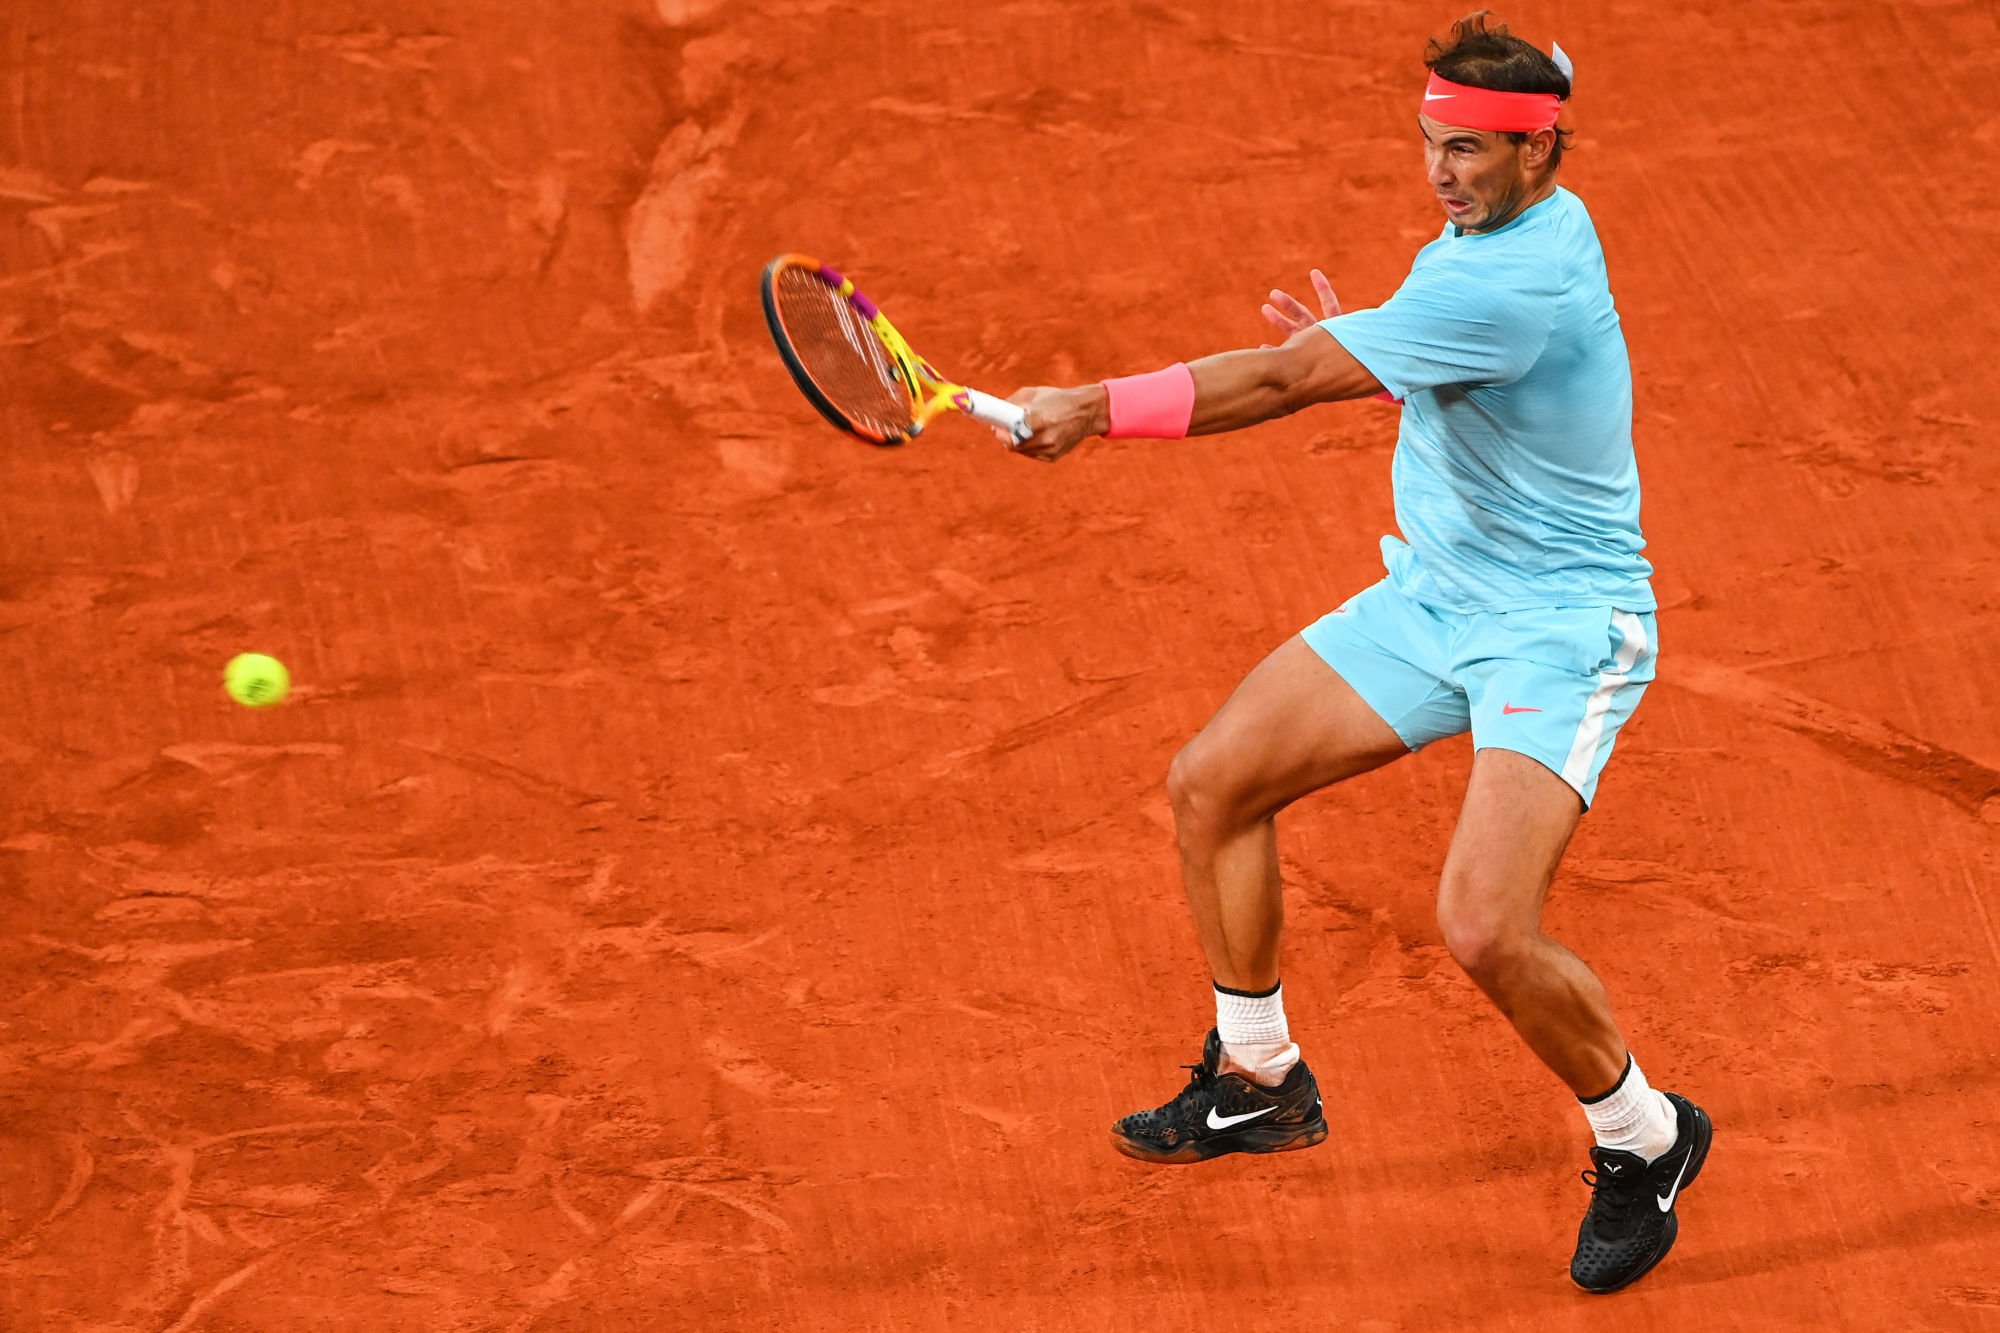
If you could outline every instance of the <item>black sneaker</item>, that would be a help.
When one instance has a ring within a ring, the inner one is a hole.
[[[1190,1163],[1233,1152],[1269,1153],[1307,1148],[1325,1140],[1328,1131],[1316,1082],[1303,1060],[1294,1065],[1280,1085],[1269,1089],[1240,1074],[1217,1074],[1222,1045],[1216,1029],[1209,1030],[1200,1064],[1186,1067],[1192,1075],[1186,1088],[1164,1107],[1123,1117],[1112,1128],[1113,1145],[1123,1154],[1144,1161],[1160,1163]]]
[[[1677,1237],[1678,1223],[1675,1208],[1680,1193],[1699,1175],[1712,1141],[1712,1124],[1705,1112],[1678,1094],[1664,1094],[1677,1113],[1678,1133],[1674,1148],[1650,1163],[1630,1152],[1592,1148],[1594,1169],[1581,1176],[1595,1191],[1580,1229],[1570,1271],[1573,1282],[1592,1293],[1616,1292],[1645,1275],[1668,1254]]]

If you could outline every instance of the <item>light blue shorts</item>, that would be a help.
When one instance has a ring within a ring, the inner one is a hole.
[[[1303,631],[1306,644],[1358,692],[1411,749],[1471,730],[1475,749],[1500,748],[1526,754],[1559,775],[1589,805],[1618,733],[1654,676],[1657,642],[1654,614],[1606,607],[1543,609],[1471,614],[1435,609],[1407,597],[1386,577]]]

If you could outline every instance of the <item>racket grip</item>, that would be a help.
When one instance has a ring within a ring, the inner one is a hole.
[[[1028,424],[1025,410],[1011,403],[973,389],[965,389],[963,411],[972,418],[982,423],[1008,432],[1016,443],[1024,441],[1033,433]]]

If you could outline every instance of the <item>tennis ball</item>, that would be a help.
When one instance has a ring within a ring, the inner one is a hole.
[[[256,653],[242,653],[231,659],[225,668],[224,687],[229,696],[238,703],[253,708],[271,707],[283,702],[289,692],[290,682],[289,672],[284,665],[273,657]]]

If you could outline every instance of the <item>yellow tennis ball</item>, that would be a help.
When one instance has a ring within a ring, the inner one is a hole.
[[[287,668],[273,657],[256,653],[243,653],[231,659],[225,668],[224,679],[225,690],[232,699],[243,705],[254,708],[272,707],[284,701],[289,691],[290,677]]]

